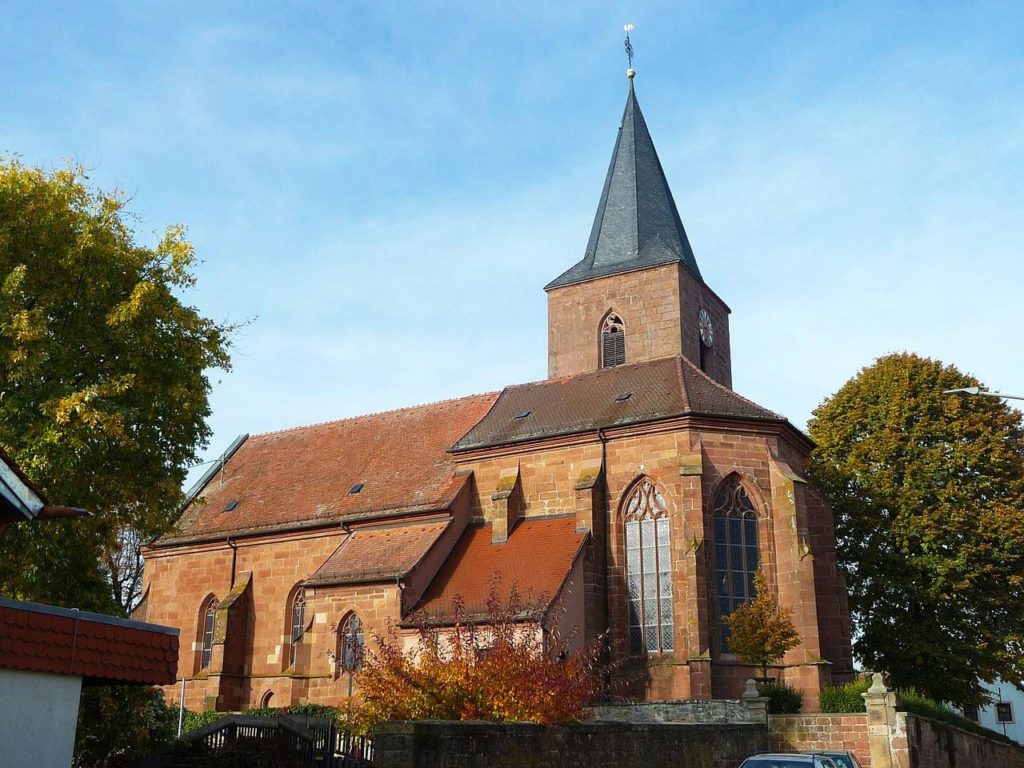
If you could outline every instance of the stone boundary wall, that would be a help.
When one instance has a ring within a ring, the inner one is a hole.
[[[749,755],[767,750],[768,745],[767,730],[763,724],[647,724],[592,722],[547,727],[533,724],[472,722],[406,721],[381,724],[374,732],[374,767],[380,768],[581,768],[734,768]]]
[[[986,738],[982,735],[963,730],[952,725],[907,713],[899,712],[896,719],[894,747],[902,742],[905,746],[894,750],[898,760],[892,768],[1024,768],[1024,748]]]
[[[738,700],[681,700],[680,701],[604,703],[591,708],[592,720],[602,722],[707,724],[714,723],[747,723],[752,722],[749,709],[743,701]]]
[[[863,768],[873,768],[869,745],[867,715],[863,713],[845,714],[814,714],[768,715],[769,738],[772,750],[787,751],[821,750],[828,749],[851,751]]]

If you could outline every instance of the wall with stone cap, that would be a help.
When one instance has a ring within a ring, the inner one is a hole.
[[[996,768],[1024,768],[1024,749],[963,730],[949,724],[901,712],[897,714],[897,725],[894,746],[901,746],[894,751],[898,759],[893,765],[901,768]]]
[[[740,700],[707,699],[675,701],[622,703],[607,703],[592,707],[590,711],[594,721],[640,723],[701,723],[705,724],[722,723],[745,723],[750,721],[747,706]]]
[[[764,725],[749,724],[719,725],[584,723],[547,727],[533,724],[509,723],[407,721],[384,723],[374,732],[374,765],[383,768],[474,768],[478,766],[528,768],[733,768],[749,755],[766,750],[768,741]]]

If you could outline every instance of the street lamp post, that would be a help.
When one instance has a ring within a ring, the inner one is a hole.
[[[943,394],[958,394],[956,393],[971,395],[993,397],[1003,399],[1024,400],[1024,396],[1014,395],[1004,393],[996,391],[990,391],[986,388],[978,386],[953,389],[943,391]]]

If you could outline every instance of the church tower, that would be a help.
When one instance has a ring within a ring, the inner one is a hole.
[[[582,260],[548,284],[548,323],[549,379],[681,354],[718,382],[731,388],[731,363],[729,341],[729,307],[704,283],[634,91],[633,70],[629,70],[629,95],[585,254]]]

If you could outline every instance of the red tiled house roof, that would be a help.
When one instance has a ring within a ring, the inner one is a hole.
[[[448,622],[454,617],[454,600],[458,595],[463,602],[465,619],[481,618],[488,614],[488,604],[493,586],[502,608],[507,607],[511,592],[515,588],[522,600],[524,610],[543,613],[557,596],[586,540],[588,532],[577,530],[575,516],[530,517],[521,520],[504,543],[492,543],[491,524],[475,524],[468,527],[430,585],[415,612],[430,622]]]
[[[498,395],[485,394],[249,437],[226,462],[223,470],[210,478],[197,501],[189,504],[174,531],[158,540],[153,546],[234,535],[446,509],[464,484],[464,478],[455,476],[455,465],[447,450],[487,412]],[[358,493],[349,493],[356,484],[364,485]],[[231,501],[238,502],[232,510],[226,509]]]
[[[395,525],[370,529],[360,529],[353,532],[305,583],[310,586],[336,585],[378,581],[403,577],[414,568],[452,522],[448,520],[419,524]]]
[[[179,641],[178,629],[72,610],[0,598],[0,668],[14,669],[83,677],[87,682],[112,684],[116,683],[173,684],[176,677]]]
[[[532,440],[690,415],[769,422],[785,422],[783,417],[744,398],[710,378],[686,358],[674,356],[505,388],[487,415],[454,445],[453,451],[463,451],[524,442]]]

